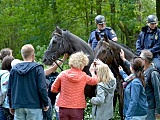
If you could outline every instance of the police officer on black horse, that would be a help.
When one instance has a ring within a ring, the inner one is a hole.
[[[117,36],[115,32],[112,28],[108,27],[106,27],[106,22],[105,17],[101,15],[97,15],[95,18],[95,22],[97,27],[97,29],[92,31],[89,38],[88,42],[89,46],[90,46],[94,52],[95,47],[96,47],[98,42],[95,35],[95,32],[97,32],[100,37],[103,38],[104,34],[106,34],[109,40],[117,41]]]
[[[141,50],[146,49],[148,49],[151,53],[152,51],[153,57],[153,61],[156,67],[159,71],[160,73],[160,30],[157,26],[158,24],[158,20],[157,16],[153,15],[149,15],[147,18],[147,25],[143,27],[142,28],[142,29],[139,35],[138,39],[136,43],[136,49],[139,56],[141,52]]]

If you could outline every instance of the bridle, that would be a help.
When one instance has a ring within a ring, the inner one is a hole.
[[[110,53],[112,57],[113,55],[113,60],[111,61],[115,61],[111,63],[112,66],[112,63],[116,66],[118,67],[119,65],[116,60],[115,55],[113,52],[113,50],[111,48],[110,44],[107,42],[103,40],[102,42],[107,45],[107,49],[106,57],[105,57],[103,62],[106,64],[107,64],[107,59],[108,59],[107,55],[108,57],[107,53],[111,52]],[[121,82],[122,82],[122,81],[121,80]]]
[[[58,47],[56,51],[52,54],[51,59],[47,56],[45,57],[48,59],[56,63],[56,64],[61,70],[62,72],[63,70],[59,64],[58,66],[57,60],[62,61],[60,62],[64,62],[62,60],[58,58],[56,60],[54,56],[56,55],[54,54],[59,54],[60,50],[64,48],[64,40],[60,40],[62,41],[58,42]],[[56,32],[52,33],[55,35],[59,35],[58,36],[63,38],[61,39],[65,39],[66,40],[62,35]],[[51,50],[46,50],[46,52],[51,52]],[[68,45],[70,46],[70,44]],[[68,32],[67,33],[68,35]],[[71,47],[69,47],[69,48],[70,48]]]
[[[107,64],[106,62],[108,57],[107,58],[107,54],[109,50],[110,53],[113,57],[114,60],[114,56],[113,51],[112,51],[109,43],[103,40],[104,41],[99,41],[102,42],[107,45],[107,49],[108,51],[107,51],[106,55],[104,59],[104,63]]]

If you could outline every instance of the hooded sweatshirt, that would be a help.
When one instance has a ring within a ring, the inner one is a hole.
[[[48,106],[47,90],[45,80],[45,78],[43,66],[35,62],[23,62],[16,65],[11,69],[10,73],[8,89],[8,95],[9,99],[10,107],[14,109],[19,108],[28,108],[37,109],[42,108],[42,105],[47,106]]]
[[[99,84],[98,82],[97,89],[96,97],[92,97],[91,101],[92,105],[92,119],[95,120],[107,120],[113,117],[113,102],[114,92],[116,88],[116,79],[112,79],[114,80],[109,81],[109,83],[105,84],[101,82]]]
[[[66,70],[60,73],[57,77],[55,81],[52,85],[51,90],[53,92],[60,92],[60,95],[57,101],[57,104],[55,104],[59,107],[70,108],[84,108],[86,107],[86,103],[85,99],[84,90],[86,84],[92,85],[96,85],[97,83],[97,77],[96,75],[92,77],[89,76],[84,72],[79,69],[73,68]]]
[[[1,81],[0,79],[1,83],[1,91],[0,92],[3,93],[7,92],[8,88],[8,86],[9,74],[10,74],[8,70],[0,70]],[[7,108],[9,108],[8,98],[6,95],[6,97],[2,106],[2,107]]]

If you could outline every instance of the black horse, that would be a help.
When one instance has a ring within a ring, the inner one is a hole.
[[[66,30],[63,30],[57,27],[56,26],[56,30],[53,32],[52,39],[51,38],[50,42],[48,49],[45,52],[43,58],[43,60],[44,64],[48,65],[52,65],[53,61],[57,60],[59,57],[65,53],[69,53],[70,54],[74,53],[78,51],[82,51],[86,54],[88,54],[89,62],[88,66],[87,66],[82,70],[85,72],[89,75],[90,75],[89,68],[94,59],[94,55],[91,49],[86,42],[85,42],[80,38]],[[85,96],[90,98],[94,96],[95,96],[95,92],[96,86],[92,86],[88,85],[85,88]]]
[[[120,50],[123,49],[127,60],[131,60],[133,57],[137,56],[131,49],[126,46],[122,44],[120,44],[111,40],[108,40],[107,35],[106,37],[106,33],[102,39],[97,33],[96,35],[96,39],[99,41],[97,47],[96,47],[94,52],[95,54],[95,58],[97,58],[101,60],[105,63],[109,65],[112,71],[116,77],[117,79],[117,85],[114,97],[114,109],[116,105],[117,98],[118,96],[119,104],[119,110],[121,118],[123,120],[123,89],[122,84],[123,80],[120,74],[119,73],[119,68],[118,70],[119,65],[123,67],[124,71],[128,74],[130,74],[130,71],[127,66],[125,66],[121,58],[120,57]]]

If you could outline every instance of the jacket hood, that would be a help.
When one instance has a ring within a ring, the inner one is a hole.
[[[34,68],[38,66],[39,66],[41,65],[35,62],[22,62],[20,63],[19,63],[12,68],[12,69],[16,71],[20,74],[25,74]]]
[[[108,84],[105,84],[101,82],[97,84],[100,86],[107,92],[111,94],[114,94],[114,91],[116,87],[116,79],[111,79],[113,80],[110,80]]]
[[[81,80],[84,76],[84,72],[79,69],[72,68],[68,70],[65,71],[67,72],[64,72],[66,78],[70,81],[75,83],[81,81]]]

